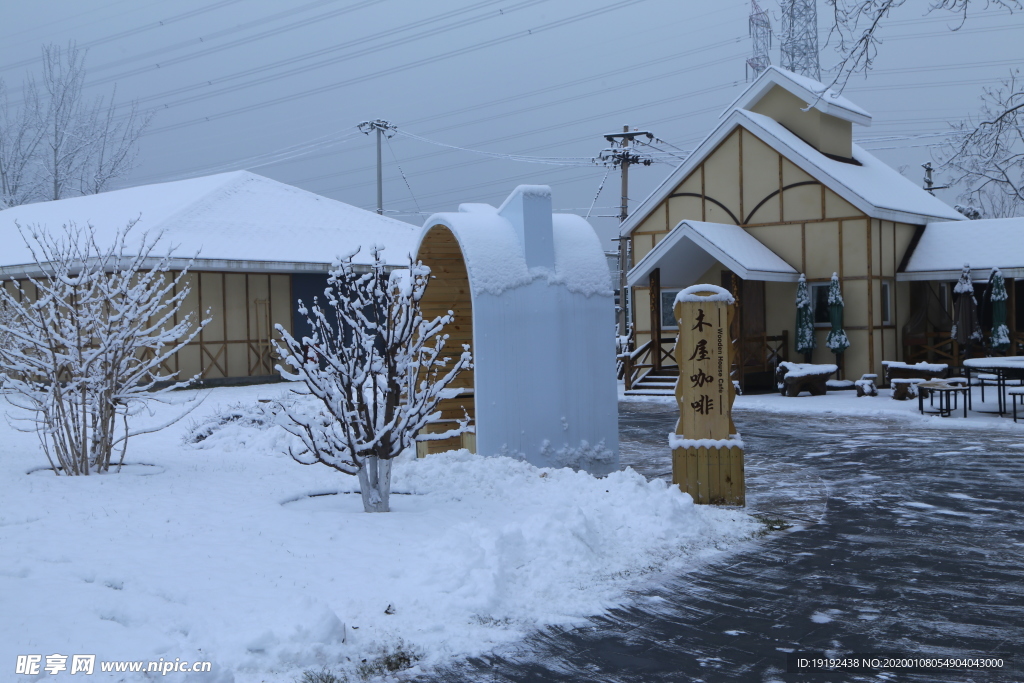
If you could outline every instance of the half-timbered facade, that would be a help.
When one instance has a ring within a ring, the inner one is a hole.
[[[649,368],[674,363],[669,355],[675,334],[670,302],[676,291],[698,282],[726,286],[738,300],[736,364],[742,379],[766,372],[792,353],[796,286],[800,273],[805,274],[817,303],[819,328],[813,362],[835,362],[824,342],[829,328],[822,303],[832,273],[839,275],[846,306],[845,328],[851,342],[843,360],[846,377],[881,371],[881,360],[902,357],[901,325],[909,313],[909,286],[896,277],[911,246],[925,223],[963,219],[956,211],[918,187],[852,142],[853,126],[870,124],[871,116],[845,98],[827,91],[821,84],[771,66],[724,113],[719,124],[682,165],[634,211],[621,227],[631,293],[636,347],[649,349]]]

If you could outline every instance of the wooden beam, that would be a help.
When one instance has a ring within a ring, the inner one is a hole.
[[[660,268],[654,268],[649,277],[652,344],[651,356],[652,362],[652,372],[659,372],[661,368],[661,301]]]

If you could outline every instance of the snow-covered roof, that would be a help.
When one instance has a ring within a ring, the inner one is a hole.
[[[816,80],[775,66],[768,66],[720,116],[724,117],[735,108],[749,109],[775,86],[781,87],[814,108],[826,114],[861,125],[870,126],[872,119],[871,114],[840,94],[835,92]]]
[[[140,186],[92,195],[19,206],[0,211],[0,235],[4,236],[5,247],[0,254],[0,269],[9,275],[33,261],[14,225],[43,227],[52,231],[67,223],[92,224],[98,231],[100,245],[119,228],[138,218],[133,235],[162,233],[160,253],[173,244],[176,256],[186,258],[200,252],[195,268],[203,269],[293,271],[324,271],[335,257],[363,248],[353,261],[364,264],[371,262],[370,247],[376,243],[385,247],[383,257],[392,264],[406,263],[418,232],[417,227],[245,171],[239,171],[172,182]]]
[[[550,214],[554,258],[553,269],[529,264],[514,217],[507,212],[511,201],[531,192],[538,192],[538,186],[520,186],[500,208],[485,204],[460,204],[459,211],[433,214],[424,225],[425,230],[437,225],[445,225],[452,230],[462,249],[474,295],[482,293],[497,295],[514,288],[528,284],[539,277],[546,277],[550,283],[564,285],[571,291],[589,295],[594,294],[611,295],[608,264],[599,239],[590,224],[584,218],[571,214]],[[550,208],[550,192],[549,188],[545,204]]]
[[[933,222],[926,226],[908,261],[904,271],[896,275],[899,280],[957,280],[965,263],[970,264],[973,280],[988,279],[993,268],[999,268],[1006,277],[1019,278],[1024,277],[1024,217],[948,222]]]
[[[923,224],[935,219],[962,220],[963,216],[943,202],[930,194],[857,145],[852,146],[853,157],[860,165],[852,164],[827,157],[770,117],[741,109],[734,109],[674,172],[646,198],[620,227],[620,234],[627,235],[697,167],[737,126],[742,126],[814,178],[870,217],[914,224]]]
[[[743,279],[795,282],[800,278],[798,271],[740,226],[697,221],[683,220],[671,231],[628,272],[627,282],[630,286],[645,285],[654,268],[661,268],[661,284],[665,287],[688,287],[717,261],[726,266]]]

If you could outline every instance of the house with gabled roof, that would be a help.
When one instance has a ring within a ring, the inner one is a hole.
[[[99,246],[113,244],[114,232],[137,220],[131,234],[133,240],[162,235],[158,253],[173,247],[177,268],[183,268],[194,257],[188,278],[190,292],[181,313],[209,314],[211,321],[194,341],[179,352],[165,370],[210,381],[268,380],[276,376],[272,342],[276,324],[298,336],[308,324],[297,312],[298,299],[311,303],[314,296],[322,296],[333,259],[356,252],[352,262],[361,267],[372,263],[371,245],[385,246],[382,256],[395,267],[407,266],[420,228],[245,171],[238,171],[14,207],[0,211],[0,230],[5,242],[0,254],[0,275],[12,292],[11,279],[21,280],[31,296],[32,288],[25,280],[40,273],[17,227],[54,231],[69,223],[94,226]]]
[[[835,362],[824,342],[828,331],[826,288],[834,272],[839,276],[845,301],[845,328],[851,343],[842,360],[845,376],[855,379],[865,372],[882,373],[882,360],[901,359],[905,354],[902,328],[911,312],[911,285],[899,276],[928,223],[962,221],[966,218],[852,142],[854,126],[870,126],[871,114],[816,81],[770,66],[723,113],[718,124],[690,155],[620,226],[627,258],[627,284],[632,295],[632,320],[636,349],[646,349],[654,375],[668,365],[675,332],[671,301],[678,290],[699,282],[727,286],[739,302],[734,331],[738,375],[745,381],[765,377],[778,361],[793,354],[796,285],[802,272],[812,288],[818,332],[812,362]]]

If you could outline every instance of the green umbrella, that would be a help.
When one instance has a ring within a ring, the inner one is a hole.
[[[1007,315],[1006,304],[1008,297],[1003,276],[997,267],[992,273],[990,280],[990,299],[992,318],[992,326],[990,336],[990,344],[992,351],[1003,352],[1009,348],[1010,344],[1009,328],[1006,324]]]
[[[805,362],[811,362],[811,355],[816,346],[813,310],[810,292],[804,274],[801,274],[798,283],[796,298],[797,315],[796,322],[795,349],[797,353],[805,355]]]
[[[844,302],[842,297],[838,275],[833,273],[828,293],[829,315],[831,329],[826,340],[826,345],[837,357],[841,357],[850,344],[846,333],[843,327],[843,320]]]

